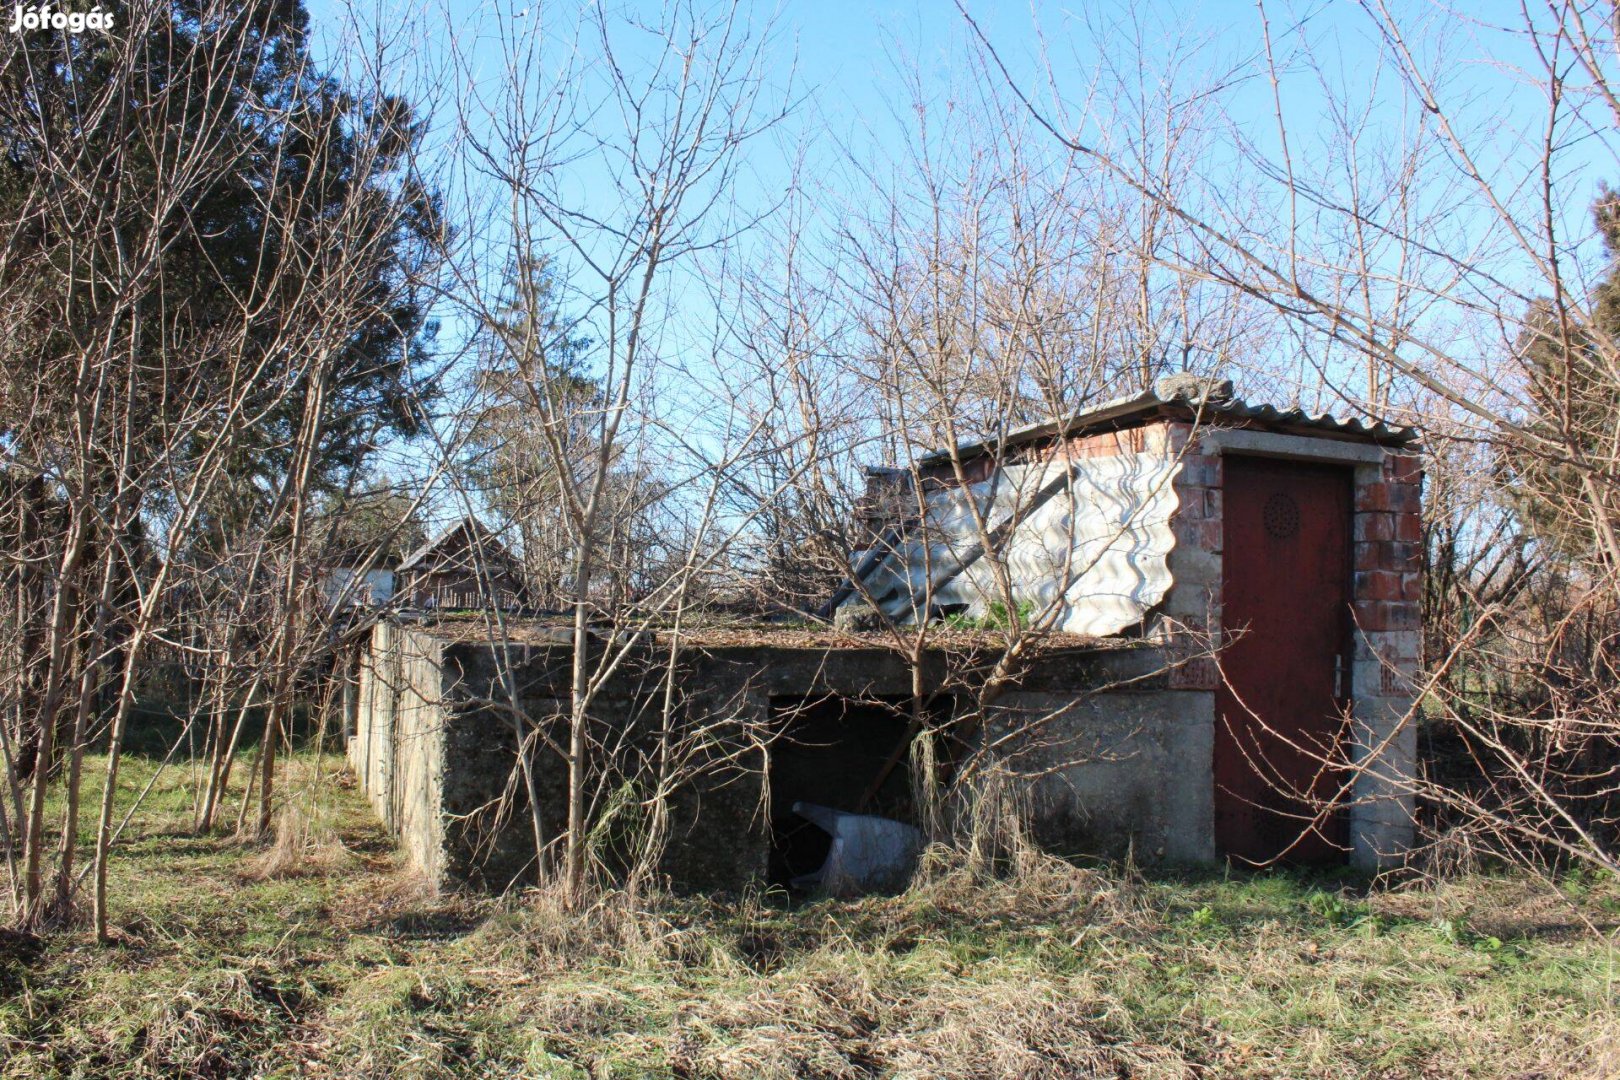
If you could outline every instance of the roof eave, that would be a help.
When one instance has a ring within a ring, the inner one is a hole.
[[[959,459],[976,458],[996,451],[1051,437],[1083,435],[1125,421],[1146,420],[1156,415],[1173,413],[1204,423],[1216,423],[1222,418],[1292,426],[1317,436],[1346,435],[1393,448],[1405,447],[1417,440],[1418,430],[1410,427],[1395,427],[1378,420],[1366,425],[1358,418],[1341,421],[1326,413],[1313,416],[1300,409],[1280,410],[1270,404],[1252,405],[1238,398],[1199,405],[1184,398],[1164,399],[1149,390],[1135,395],[1119,398],[1061,419],[1043,421],[1010,431],[1004,437],[962,445],[955,453]],[[952,459],[951,451],[941,448],[920,457],[917,462],[924,465]]]

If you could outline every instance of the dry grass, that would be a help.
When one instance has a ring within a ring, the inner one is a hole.
[[[685,647],[705,649],[742,648],[776,648],[832,651],[893,648],[893,636],[881,631],[848,631],[815,624],[786,625],[755,619],[723,619],[695,620],[689,615],[683,618],[680,640]],[[517,645],[545,645],[566,642],[573,629],[569,616],[532,616],[507,619],[500,629],[504,640]],[[946,652],[998,651],[1007,647],[1005,631],[941,625],[930,632],[931,647]],[[487,641],[491,630],[481,615],[466,613],[443,613],[415,625],[420,631],[449,641]],[[1100,651],[1139,647],[1132,644],[1059,631],[1044,632],[1035,646],[1037,651],[1080,649]],[[672,629],[654,624],[650,644],[665,649],[671,642]]]
[[[244,869],[244,875],[254,880],[267,880],[332,875],[355,869],[359,862],[343,841],[338,830],[312,792],[307,789],[294,795],[277,815],[275,838],[263,851],[249,859]]]
[[[435,897],[398,864],[354,793],[325,787],[266,849],[179,834],[161,796],[118,870],[125,947],[102,950],[71,934],[36,943],[0,941],[0,1076],[647,1077],[1604,1077],[1620,1072],[1614,954],[1571,915],[1576,908],[1614,933],[1620,893],[1614,882],[1585,881],[1559,899],[1521,878],[1472,877],[1370,894],[1360,883],[1284,876],[1173,879],[1116,868],[1082,868],[1015,849],[992,858],[933,853],[922,881],[904,895],[786,907],[758,893],[727,901],[614,894],[575,912],[544,891],[509,898]]]

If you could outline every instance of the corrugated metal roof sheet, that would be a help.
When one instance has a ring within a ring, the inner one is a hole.
[[[1357,417],[1342,421],[1329,413],[1311,414],[1300,408],[1281,409],[1269,404],[1253,404],[1236,397],[1225,400],[1211,400],[1201,405],[1179,397],[1165,398],[1150,390],[1094,406],[1061,419],[1048,420],[1013,430],[1001,438],[964,445],[958,452],[962,457],[974,457],[1002,446],[1014,446],[1059,435],[1074,436],[1096,429],[1130,423],[1164,411],[1176,412],[1216,427],[1223,421],[1245,421],[1318,431],[1335,435],[1349,435],[1385,445],[1406,445],[1418,437],[1416,428],[1390,425],[1380,421],[1365,423]],[[936,450],[918,459],[923,463],[948,459],[948,450]]]
[[[1379,443],[1402,445],[1414,441],[1418,436],[1418,430],[1408,426],[1393,426],[1381,421],[1365,423],[1359,418],[1340,420],[1329,413],[1311,414],[1298,407],[1282,410],[1270,404],[1250,404],[1238,398],[1225,402],[1211,402],[1205,409],[1220,415],[1283,425],[1310,428],[1326,432],[1357,435]]]
[[[1172,584],[1166,560],[1175,543],[1170,524],[1178,502],[1172,479],[1181,468],[1180,460],[1161,454],[1125,454],[1070,463],[1054,461],[1004,466],[994,479],[929,493],[925,527],[892,538],[892,546],[868,552],[856,572],[867,592],[889,617],[904,623],[923,613],[960,611],[972,618],[986,618],[1002,594],[985,551],[988,537],[1010,579],[1015,603],[1027,606],[1041,626],[1100,638],[1136,625]]]

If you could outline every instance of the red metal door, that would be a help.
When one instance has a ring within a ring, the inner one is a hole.
[[[1341,763],[1348,670],[1352,487],[1349,469],[1229,455],[1225,460],[1222,622],[1226,643],[1220,657],[1224,685],[1217,691],[1214,754],[1216,846],[1221,853],[1251,862],[1330,862],[1344,859],[1344,814],[1323,810],[1344,778]]]

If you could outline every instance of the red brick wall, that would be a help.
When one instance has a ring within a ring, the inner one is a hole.
[[[1389,454],[1372,479],[1371,469],[1359,470],[1355,492],[1354,597],[1353,615],[1357,627],[1355,684],[1357,696],[1399,696],[1407,693],[1419,659],[1421,574],[1421,462],[1414,454]]]
[[[1416,614],[1420,588],[1421,547],[1420,494],[1421,475],[1416,458],[1408,456],[1388,456],[1380,472],[1378,482],[1356,485],[1354,526],[1355,612],[1358,625],[1365,631],[1417,630]]]
[[[1357,697],[1395,697],[1406,692],[1418,661],[1419,604],[1421,584],[1421,465],[1416,455],[1388,453],[1380,465],[1355,468],[1352,608],[1356,627],[1354,692]],[[1219,564],[1222,553],[1222,457],[1189,450],[1194,430],[1188,423],[1172,422],[1167,425],[1170,452],[1181,453],[1183,468],[1175,480],[1180,505],[1173,525],[1178,544],[1171,561],[1175,583],[1165,605],[1166,613],[1195,638],[1219,633],[1221,605]],[[1219,673],[1209,660],[1188,659],[1171,674],[1172,686],[1188,689],[1215,689]],[[1190,641],[1183,651],[1194,657],[1198,650]]]
[[[1120,454],[1141,452],[1146,449],[1162,425],[1154,424],[1113,432],[1100,432],[1077,436],[1027,448],[1018,448],[1009,454],[1010,460],[1035,461],[1065,457],[1077,459],[1116,456]],[[919,471],[924,483],[954,486],[956,482],[955,470],[948,459],[930,463]],[[986,479],[1001,460],[991,455],[969,459],[963,463],[963,474],[969,484]]]
[[[1169,453],[1181,455],[1182,468],[1174,480],[1179,506],[1172,523],[1177,545],[1171,556],[1172,588],[1164,603],[1166,615],[1186,630],[1175,639],[1176,664],[1168,676],[1173,689],[1214,690],[1220,681],[1218,665],[1207,653],[1218,639],[1222,614],[1221,559],[1223,548],[1223,459],[1217,454],[1196,453],[1196,448],[1189,449],[1194,428],[1190,423],[1174,422],[1165,425]]]

